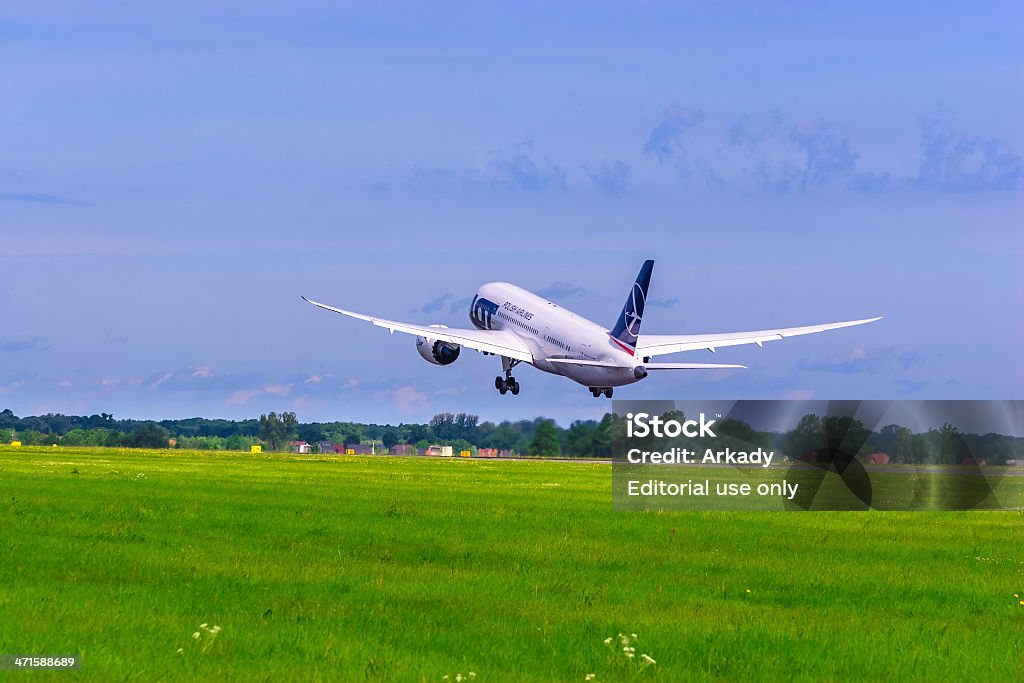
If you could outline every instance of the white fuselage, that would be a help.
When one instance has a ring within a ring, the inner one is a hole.
[[[588,387],[614,387],[638,382],[633,369],[642,362],[616,343],[605,328],[550,301],[509,283],[495,282],[485,284],[478,289],[470,308],[470,320],[477,329],[509,330],[519,336],[531,349],[534,359],[532,365],[542,371],[564,376]],[[576,365],[548,362],[552,358],[563,358],[613,362],[623,367],[614,368]]]

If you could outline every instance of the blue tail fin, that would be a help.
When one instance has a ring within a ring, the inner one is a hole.
[[[654,263],[654,260],[646,260],[642,266],[639,272],[620,315],[611,332],[613,339],[628,352],[634,353],[638,337]]]

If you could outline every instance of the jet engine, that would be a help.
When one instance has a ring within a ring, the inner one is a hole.
[[[416,339],[416,347],[419,354],[427,361],[436,365],[448,365],[454,362],[459,356],[461,350],[461,346],[454,343],[418,336]],[[444,325],[429,325],[433,328],[448,328]]]

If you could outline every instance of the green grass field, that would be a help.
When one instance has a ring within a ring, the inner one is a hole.
[[[647,513],[611,511],[611,466],[599,464],[356,457],[341,458],[106,450],[0,448],[0,653],[83,654],[81,672],[35,673],[33,678],[116,680],[196,679],[457,681],[569,681],[682,680],[1024,680],[1024,609],[1015,593],[1024,598],[1024,515],[1016,512],[915,513]],[[636,648],[632,661],[623,655],[619,632]]]

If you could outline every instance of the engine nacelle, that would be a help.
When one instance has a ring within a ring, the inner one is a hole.
[[[433,339],[421,336],[416,337],[416,347],[418,352],[424,359],[433,364],[438,365],[448,365],[452,363],[459,357],[461,350],[461,346],[450,342]],[[430,327],[437,328],[448,328],[444,325],[430,325]]]

